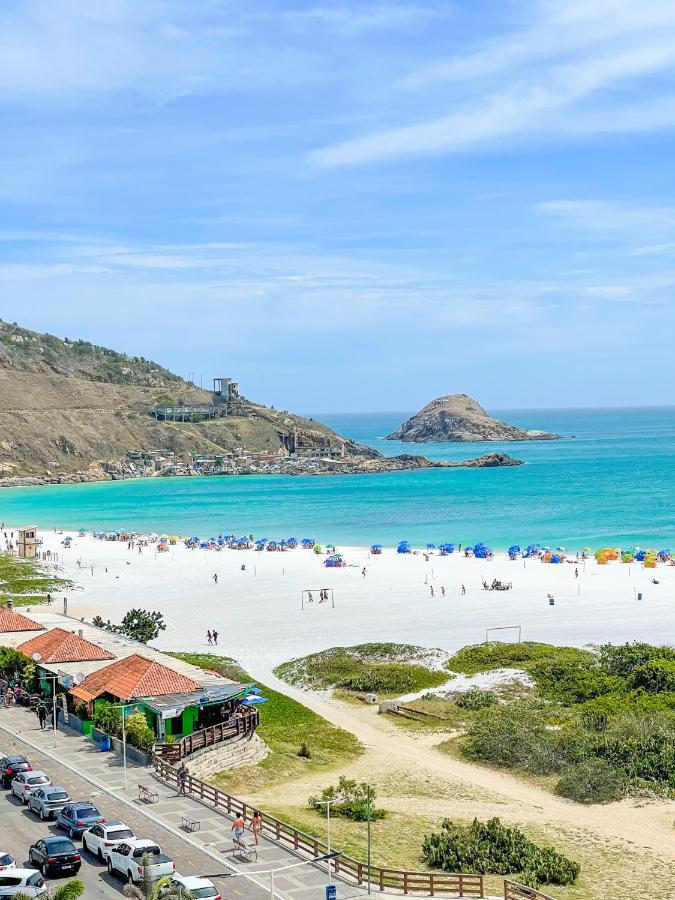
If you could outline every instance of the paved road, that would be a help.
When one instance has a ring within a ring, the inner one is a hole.
[[[91,799],[105,816],[122,820],[132,828],[137,836],[156,840],[164,851],[175,860],[177,871],[183,874],[212,874],[223,871],[212,858],[158,825],[149,822],[145,816],[92,787],[90,783],[23,742],[20,738],[10,739],[3,733],[0,737],[0,753],[24,753],[35,769],[40,768],[48,773],[53,783],[64,786],[74,799]],[[56,833],[54,824],[41,822],[7,791],[0,790],[0,850],[7,850],[15,856],[18,865],[27,865],[28,849],[31,843],[50,832]],[[83,861],[79,876],[88,888],[84,897],[121,897],[122,882],[109,876],[105,867],[87,853],[82,852]],[[248,900],[264,900],[269,894],[243,878],[225,884],[226,879],[213,879],[223,895],[234,900],[244,896]],[[61,884],[66,879],[48,879],[55,884]]]

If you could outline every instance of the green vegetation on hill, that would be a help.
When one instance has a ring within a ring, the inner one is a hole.
[[[297,777],[308,772],[327,770],[357,758],[362,752],[362,747],[353,735],[333,725],[298,702],[257,682],[270,702],[259,706],[260,720],[258,733],[270,749],[270,753],[259,765],[243,767],[219,773],[215,780],[222,786],[233,793],[244,791],[249,794],[263,787]],[[172,655],[194,665],[215,671],[230,679],[246,683],[253,680],[234,660],[210,654],[200,654],[183,652]],[[298,754],[303,747],[309,751],[309,756]]]
[[[48,593],[54,593],[73,586],[72,582],[55,576],[52,569],[35,560],[26,560],[6,555],[0,553],[0,603],[6,604],[9,599],[17,606],[37,605],[46,602]]]
[[[675,649],[638,643],[620,645],[603,645],[593,652],[540,644],[506,644],[464,648],[447,663],[450,669],[475,672],[506,666],[524,668],[535,681],[534,695],[509,704],[493,705],[475,712],[459,745],[463,753],[473,760],[544,776],[557,776],[556,793],[579,802],[604,802],[622,797],[628,792],[654,791],[671,795],[675,792]],[[447,742],[446,749],[451,750],[455,742]]]
[[[422,663],[435,655],[433,651],[407,644],[374,643],[347,647],[336,647],[284,663],[275,669],[275,674],[289,683],[316,690],[336,688],[355,693],[378,693],[386,695],[398,695],[417,691],[443,684],[449,677],[447,673],[430,668]]]

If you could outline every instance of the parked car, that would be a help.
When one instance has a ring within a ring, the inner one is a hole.
[[[108,873],[122,875],[129,883],[140,882],[143,876],[143,859],[147,854],[148,860],[148,875],[153,881],[165,876],[172,876],[175,871],[175,864],[171,858],[161,852],[160,848],[155,842],[148,839],[135,839],[125,841],[110,849],[108,857]]]
[[[16,866],[16,862],[13,856],[8,852],[4,851],[0,851],[0,872],[17,867]]]
[[[49,777],[45,772],[37,770],[31,770],[23,772],[19,772],[13,780],[11,784],[11,793],[26,805],[32,791],[40,787],[51,785],[51,781]]]
[[[195,900],[202,900],[202,898],[208,898],[208,900],[221,900],[221,896],[219,891],[213,883],[208,878],[197,876],[184,876],[176,874],[171,882],[172,887],[182,890],[190,895]],[[165,892],[168,892],[168,887]]]
[[[2,786],[5,790],[9,788],[14,778],[19,772],[30,771],[31,767],[27,758],[22,755],[9,755],[0,759],[0,769],[2,773]]]
[[[81,836],[86,830],[97,823],[107,821],[90,801],[69,802],[60,810],[56,812],[55,817],[57,827],[67,831],[71,839]]]
[[[38,841],[29,848],[29,862],[37,868],[44,877],[55,874],[63,874],[76,875],[79,871],[81,864],[81,857],[72,841],[68,838],[55,835],[51,835]]]
[[[44,895],[47,891],[43,876],[36,869],[16,868],[4,872],[0,872],[0,897],[11,897],[19,893],[29,897],[38,897]]]
[[[133,831],[123,822],[116,820],[109,820],[103,823],[98,823],[87,830],[82,834],[83,848],[99,858],[102,863],[107,860],[111,848],[125,840],[136,839]]]
[[[43,820],[51,818],[68,803],[71,799],[66,789],[60,786],[49,785],[42,787],[38,787],[29,794],[27,806],[29,810],[37,815]]]

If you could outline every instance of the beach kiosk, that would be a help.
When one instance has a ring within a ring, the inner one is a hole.
[[[37,535],[37,526],[26,526],[19,529],[17,541],[18,554],[19,558],[32,559],[36,557],[37,548],[39,543]]]

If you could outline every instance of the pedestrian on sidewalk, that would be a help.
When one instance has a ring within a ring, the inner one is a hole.
[[[177,783],[180,796],[186,796],[186,787],[188,775],[188,771],[187,767],[183,761],[178,769],[177,776]]]
[[[245,828],[245,820],[242,814],[239,814],[235,819],[232,826],[231,830],[234,836],[234,840],[238,842],[242,842]]]
[[[39,703],[37,710],[37,714],[41,730],[44,730],[46,726],[47,714],[46,708],[44,703]]]
[[[263,828],[263,823],[262,816],[259,810],[255,810],[250,824],[249,828],[253,834],[255,845],[259,846],[259,835]]]

